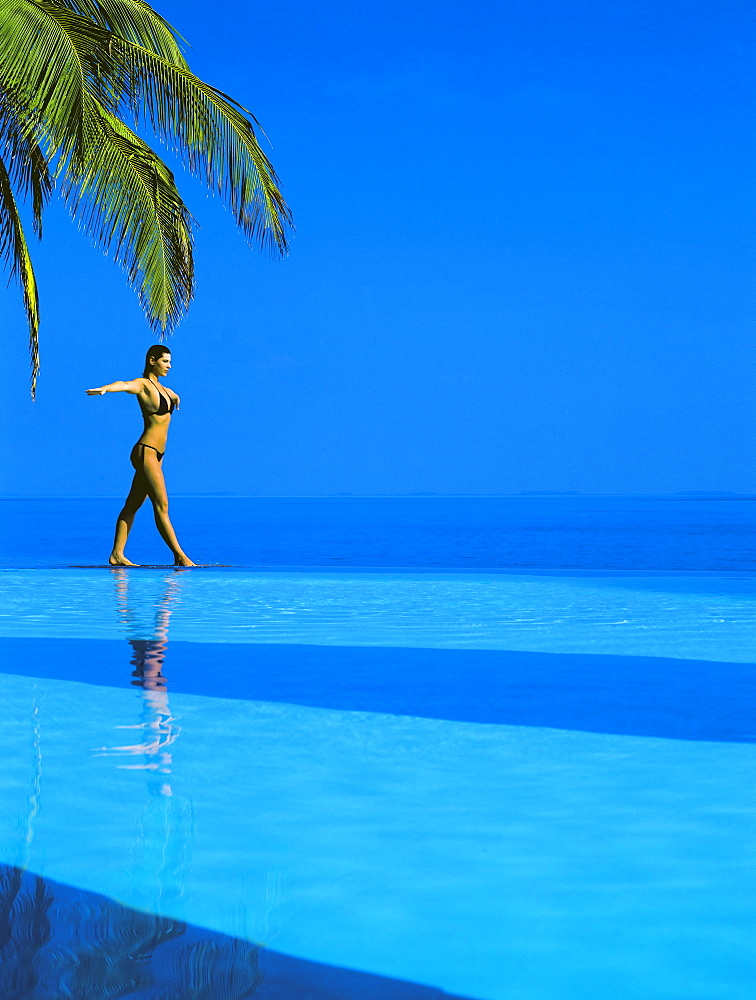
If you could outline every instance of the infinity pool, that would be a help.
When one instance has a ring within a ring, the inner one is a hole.
[[[754,742],[754,577],[747,573],[450,573],[10,569],[0,572],[2,670],[0,881],[1,996],[36,999],[66,996],[324,998],[426,998],[447,994],[484,1000],[581,1000],[592,996],[652,1000],[750,1000],[756,969]]]

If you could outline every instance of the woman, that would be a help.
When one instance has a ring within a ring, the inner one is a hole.
[[[166,445],[168,430],[173,410],[180,406],[179,396],[159,383],[171,368],[171,351],[163,345],[153,345],[147,352],[143,377],[128,381],[117,381],[102,387],[85,390],[89,396],[102,395],[108,392],[127,392],[137,396],[144,420],[144,431],[131,452],[131,462],[135,470],[131,489],[117,520],[113,547],[109,560],[110,565],[135,566],[125,555],[124,549],[137,511],[148,495],[152,503],[156,525],[160,534],[173,553],[175,565],[190,567],[195,565],[182,550],[168,516],[168,499],[161,464]]]

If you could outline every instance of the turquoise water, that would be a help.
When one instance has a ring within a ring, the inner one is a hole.
[[[587,996],[746,1000],[756,976],[754,741],[754,575],[745,568],[699,571],[641,567],[561,569],[364,569],[218,568],[205,571],[74,569],[61,551],[17,559],[25,541],[15,536],[0,574],[3,723],[0,729],[0,896],[15,899],[16,926],[45,911],[5,947],[0,983],[9,997],[93,996],[107,978],[103,995],[158,998],[166,981],[184,997],[428,997],[446,994],[483,1000],[582,1000]],[[698,516],[676,525],[716,562],[729,543]],[[649,561],[649,534],[634,524],[625,549]],[[113,956],[107,977],[80,959],[91,952]],[[9,991],[9,965],[28,970],[23,990]],[[191,947],[196,975],[189,987],[182,942]],[[520,539],[521,553],[537,565],[544,552]],[[82,520],[82,547],[102,558]],[[14,531],[36,513],[30,504],[16,516]],[[302,555],[300,523],[288,558]]]

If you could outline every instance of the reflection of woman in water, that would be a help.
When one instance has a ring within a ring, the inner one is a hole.
[[[168,515],[168,498],[161,464],[165,449],[172,412],[179,407],[180,400],[177,394],[160,384],[160,380],[171,368],[171,352],[165,345],[156,345],[148,349],[143,377],[128,381],[118,381],[101,387],[86,390],[88,395],[103,395],[107,392],[126,392],[137,396],[144,420],[144,431],[131,452],[131,462],[135,470],[131,489],[117,520],[113,548],[109,558],[110,565],[135,566],[126,558],[124,550],[136,513],[148,495],[152,503],[156,525],[161,536],[173,553],[175,565],[191,567],[195,565],[182,550]]]
[[[168,629],[172,609],[180,590],[180,581],[169,577],[162,600],[155,606],[156,618],[150,639],[132,637],[127,639],[133,653],[130,664],[134,667],[132,684],[142,689],[142,719],[137,725],[117,727],[123,729],[137,729],[143,731],[142,739],[136,744],[113,747],[106,751],[107,755],[143,756],[143,763],[119,766],[128,769],[144,770],[152,774],[153,778],[149,785],[152,794],[172,796],[170,777],[172,766],[171,747],[179,735],[180,730],[169,708],[167,682],[162,670],[168,644]],[[122,570],[117,570],[116,597],[121,624],[129,631],[135,630],[128,602],[128,582]]]

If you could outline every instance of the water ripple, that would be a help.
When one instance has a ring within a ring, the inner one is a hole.
[[[171,571],[141,571],[128,576],[131,595],[128,622],[119,611],[116,595],[120,572],[76,570],[4,570],[0,634],[10,636],[104,638],[150,636],[166,584],[175,587],[177,600],[171,639],[188,641],[442,647],[610,653],[751,661],[756,620],[754,579],[747,575],[651,577],[613,575],[604,577],[440,574],[212,572],[177,575]]]

